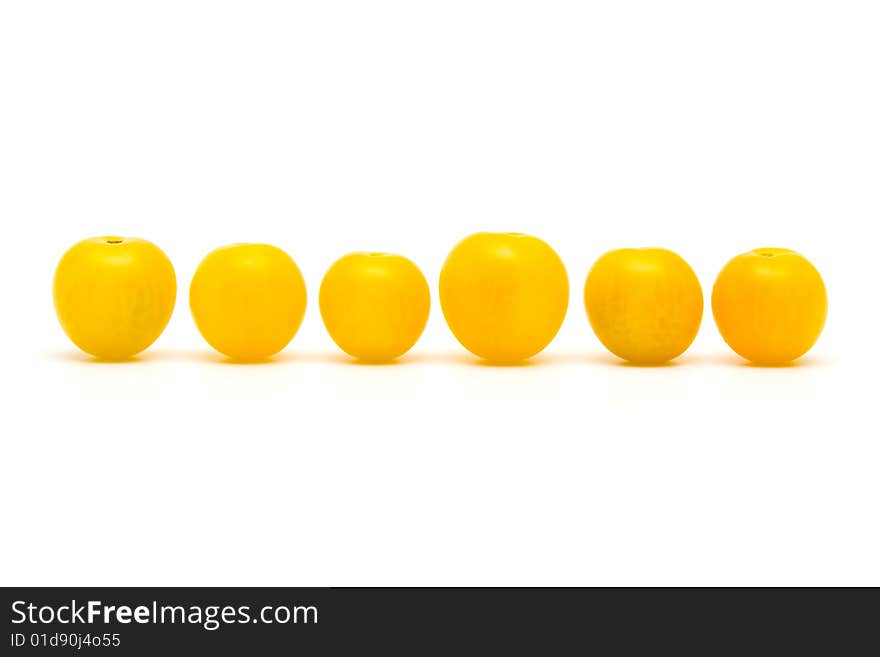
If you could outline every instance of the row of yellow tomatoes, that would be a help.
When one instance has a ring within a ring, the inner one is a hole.
[[[551,342],[565,318],[569,299],[569,282],[563,262],[551,247],[539,238],[517,233],[475,233],[452,249],[440,273],[439,292],[442,313],[457,341],[474,354],[492,362],[515,362],[534,356]],[[60,323],[71,340],[84,351],[102,359],[125,359],[147,348],[159,337],[171,317],[176,297],[176,279],[172,263],[157,246],[142,239],[99,236],[77,243],[64,254],[54,276],[54,301]],[[697,276],[685,260],[666,248],[618,249],[604,254],[589,271],[584,288],[584,303],[592,329],[607,349],[624,360],[646,364],[664,363],[681,355],[697,336],[703,313],[703,295]],[[284,349],[298,331],[306,309],[306,286],[297,264],[280,248],[264,244],[236,244],[217,249],[204,258],[191,281],[189,299],[192,316],[202,336],[214,349],[238,361],[262,361]],[[783,364],[804,355],[822,332],[827,309],[826,289],[819,273],[806,258],[788,249],[762,248],[734,257],[721,271],[712,290],[712,309],[716,323],[726,343],[742,357],[759,364]],[[415,345],[427,322],[431,296],[426,278],[414,263],[400,255],[363,252],[346,255],[332,265],[322,281],[319,296],[320,313],[331,337],[343,351],[361,360],[381,362],[399,357]]]

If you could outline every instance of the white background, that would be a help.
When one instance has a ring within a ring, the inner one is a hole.
[[[880,6],[875,2],[511,2],[5,2],[0,5],[0,219],[3,227],[0,500],[0,583],[25,585],[880,584],[880,446],[876,415],[878,321],[876,224],[880,215]],[[708,312],[696,343],[674,367],[623,366],[605,353],[587,324],[580,294],[589,265],[608,248],[649,245],[672,247],[692,263],[709,295],[715,274],[735,254],[760,246],[792,247],[808,256],[825,276],[830,296],[829,322],[815,350],[795,368],[746,367],[723,345]],[[493,367],[478,364],[455,343],[440,314],[435,285],[445,254],[459,239],[481,229],[536,233],[556,248],[568,267],[573,292],[568,317],[556,341],[529,366]],[[52,269],[66,248],[83,237],[104,234],[136,235],[156,242],[175,263],[179,281],[178,305],[166,334],[135,363],[101,365],[79,354],[57,326],[51,300]],[[302,330],[275,363],[257,366],[225,365],[201,340],[189,316],[186,291],[198,259],[215,247],[239,240],[279,244],[297,260],[309,284],[310,304]],[[424,338],[397,366],[362,366],[343,358],[324,331],[315,300],[322,274],[336,257],[353,250],[399,251],[419,263],[432,285],[434,307]]]

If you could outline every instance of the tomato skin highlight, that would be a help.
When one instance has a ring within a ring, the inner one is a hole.
[[[216,249],[207,255],[199,265],[191,281],[189,299],[192,316],[201,335],[214,349],[236,361],[253,362],[265,360],[284,349],[296,334],[304,317],[306,306],[306,286],[299,268],[290,256],[278,247],[265,244],[234,244]]]
[[[56,313],[63,330],[75,345],[85,352],[103,360],[125,360],[147,349],[163,332],[173,312],[177,289],[174,268],[167,256],[155,245],[143,239],[111,236],[101,236],[84,240],[71,247],[61,258],[55,272],[53,284],[53,296]]]
[[[703,314],[703,294],[698,278],[687,262],[674,252],[660,248],[618,249],[606,253],[598,259],[589,272],[584,286],[584,302],[591,328],[604,346],[619,358],[638,364],[661,364],[676,358],[686,351],[698,334]]]
[[[821,275],[808,259],[793,250],[776,248],[760,248],[734,257],[719,273],[713,289],[712,301],[713,313],[717,326],[726,343],[741,357],[758,365],[782,365],[800,358],[812,348],[821,334],[827,317],[827,292]]]
[[[517,233],[477,233],[466,238],[456,245],[447,257],[440,274],[440,303],[447,324],[458,341],[470,352],[490,362],[507,363],[528,359],[543,350],[555,337],[566,315],[569,297],[569,282],[564,265],[556,253],[549,245],[538,238]]]
[[[339,348],[353,357],[370,362],[390,361],[404,354],[414,346],[424,330],[430,310],[430,290],[425,277],[415,264],[403,256],[376,252],[370,253],[352,253],[342,257],[331,266],[323,278],[319,295],[320,312],[326,329]]]

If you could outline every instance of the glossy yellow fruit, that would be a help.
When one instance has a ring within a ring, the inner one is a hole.
[[[827,312],[827,295],[822,277],[813,265],[801,255],[788,249],[760,248],[733,258],[723,269],[716,280],[712,298],[713,314],[721,335],[730,347],[742,357],[758,364],[774,365],[787,363],[805,354],[816,342],[824,326]]]
[[[385,253],[351,253],[336,261],[327,272],[320,287],[319,302],[322,319],[332,339],[344,351],[355,358],[377,362],[392,360],[407,352],[416,342],[424,330],[430,310],[430,292],[426,279],[416,265],[403,256]]]
[[[660,364],[675,358],[684,352],[694,340],[700,327],[703,309],[703,298],[700,283],[688,263],[672,251],[658,248],[618,249],[605,254],[591,267],[584,289],[584,301],[590,324],[602,344],[615,355],[630,362],[645,364]]]
[[[176,280],[173,266],[165,254],[155,245],[142,239],[118,237],[97,237],[81,241],[69,249],[60,260],[54,276],[54,300],[57,316],[68,337],[82,350],[99,358],[110,360],[123,360],[143,351],[157,339],[167,325],[174,309],[176,294]]]
[[[557,333],[565,317],[569,296],[569,283],[563,263],[551,247],[538,238],[516,233],[478,233],[468,237],[455,246],[446,259],[440,275],[440,300],[443,314],[453,334],[464,347],[476,355],[493,362],[514,362],[534,356],[548,345]]]
[[[206,256],[197,269],[190,286],[190,304],[192,315],[201,334],[212,347],[236,361],[261,361],[281,351],[295,335],[303,319],[306,305],[306,287],[299,268],[285,252],[274,246],[263,244],[235,244],[217,249]]]

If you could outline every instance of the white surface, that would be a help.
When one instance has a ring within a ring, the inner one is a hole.
[[[880,450],[877,427],[877,264],[873,237],[880,207],[880,8],[875,2],[405,2],[5,2],[0,5],[0,216],[4,225],[2,413],[0,582],[4,584],[880,584]],[[826,278],[831,299],[828,328],[813,353],[798,368],[762,369],[744,366],[724,347],[707,312],[699,339],[678,365],[664,368],[628,368],[607,357],[586,323],[580,293],[590,263],[610,247],[667,245],[693,263],[708,296],[714,276],[729,257],[757,246],[790,246],[810,257]],[[446,251],[471,231],[498,229],[536,233],[557,248],[569,270],[573,299],[560,337],[530,366],[498,368],[474,364],[446,330],[436,297],[436,280]],[[53,317],[50,276],[67,246],[95,233],[141,236],[160,244],[177,267],[181,293],[170,327],[139,363],[90,363],[69,344]],[[242,367],[218,362],[193,328],[186,301],[189,279],[202,254],[234,240],[278,243],[298,261],[309,283],[310,305],[302,331],[275,364]],[[323,272],[337,256],[363,248],[401,252],[418,263],[431,281],[435,307],[423,339],[398,366],[355,366],[339,355],[320,323],[315,296]]]

